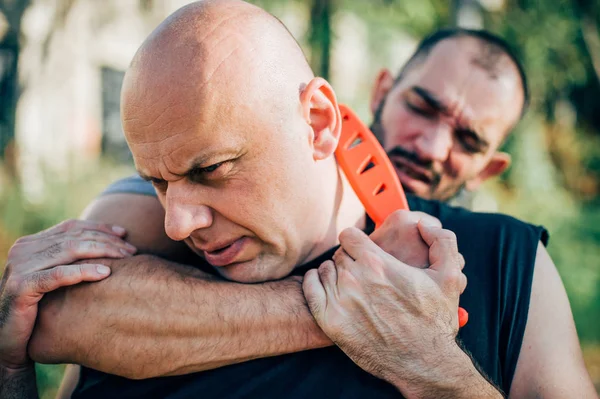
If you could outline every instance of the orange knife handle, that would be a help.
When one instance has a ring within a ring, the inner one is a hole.
[[[350,184],[356,193],[370,218],[374,221],[377,229],[390,214],[397,210],[409,208],[405,194],[395,170],[385,151],[377,139],[370,130],[350,108],[340,103],[339,108],[342,119],[342,127],[338,146],[335,153],[338,163],[344,172]],[[468,321],[468,314],[463,308],[459,308],[458,316],[459,320],[459,326],[463,327]]]
[[[347,106],[339,105],[342,118],[342,129],[336,153],[336,157],[347,178],[364,206],[367,213],[375,223],[378,228],[392,212],[401,209],[409,209],[404,192],[392,164],[384,150],[375,137],[356,115]]]

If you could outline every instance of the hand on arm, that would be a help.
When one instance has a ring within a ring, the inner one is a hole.
[[[256,285],[238,284],[221,280],[188,266],[181,265],[148,255],[140,255],[124,261],[111,262],[112,276],[100,284],[69,288],[48,296],[43,302],[39,319],[30,346],[30,352],[35,360],[45,362],[63,362],[80,364],[103,371],[132,378],[148,378],[154,376],[184,374],[218,367],[252,359],[329,345],[330,341],[316,326],[305,304],[300,279],[296,278]],[[73,324],[78,326],[77,332],[72,329]]]
[[[121,258],[132,255],[135,249],[120,238],[126,232],[121,228],[87,221],[68,221],[40,233],[19,239],[10,250],[0,286],[0,397],[36,397],[35,380],[35,373],[32,362],[27,353],[27,348],[38,313],[38,304],[44,295],[61,287],[102,280],[109,275],[110,269],[103,265],[92,263],[72,265],[74,261],[99,257]]]
[[[132,378],[140,378],[191,373],[256,358],[271,356],[331,345],[330,341],[316,324],[306,304],[301,285],[303,280],[297,277],[261,284],[248,285],[229,282],[216,278],[193,267],[171,262],[155,256],[143,255],[121,260],[94,260],[111,265],[111,277],[98,286],[89,285],[64,289],[46,297],[41,305],[39,319],[29,348],[33,358],[42,362],[62,362],[82,364],[107,372]],[[164,232],[164,213],[160,204],[154,197],[124,194],[101,197],[84,213],[87,218],[106,222],[117,221],[128,230],[127,238],[146,254],[156,247],[159,253],[176,257],[183,244],[168,240]],[[72,325],[81,326],[74,332]]]
[[[461,272],[464,262],[456,247],[456,239],[453,233],[438,227],[419,224],[420,235],[428,247],[430,268],[422,270],[408,266],[384,252],[359,230],[347,229],[340,237],[342,247],[331,262],[324,262],[318,270],[309,271],[305,276],[304,291],[313,315],[322,329],[355,363],[368,372],[393,384],[407,397],[503,397],[477,370],[470,359],[454,341],[458,330],[457,308],[459,296],[466,286],[466,279]],[[414,239],[402,245],[412,246]]]
[[[263,284],[248,285],[226,282],[188,266],[145,255],[111,262],[112,276],[100,285],[65,289],[47,297],[42,304],[40,320],[32,340],[31,353],[37,360],[45,362],[68,362],[81,364],[114,374],[135,378],[191,373],[251,359],[282,354],[331,345],[330,340],[316,324],[307,306],[301,286],[303,279],[296,277]],[[169,240],[164,233],[164,212],[157,198],[128,194],[100,197],[84,214],[88,218],[109,223],[117,221],[128,229],[128,238],[141,252],[151,252],[153,247],[160,248],[160,253],[176,255],[181,244]],[[401,215],[401,220],[414,226],[412,233],[388,231],[383,227],[373,234],[374,239],[396,256],[420,264],[424,261],[417,259],[428,246],[421,240],[410,247],[396,244],[416,233],[416,221],[424,215],[413,212]],[[75,335],[71,325],[82,325]]]

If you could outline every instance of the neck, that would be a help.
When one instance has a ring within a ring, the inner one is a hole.
[[[333,247],[339,244],[339,235],[345,228],[354,227],[364,230],[366,223],[365,209],[347,179],[347,178],[336,162],[334,172],[337,183],[332,196],[333,201],[331,201],[333,208],[327,229],[319,241],[315,243],[309,254],[307,261],[312,260]],[[332,181],[328,179],[322,179],[325,181]]]

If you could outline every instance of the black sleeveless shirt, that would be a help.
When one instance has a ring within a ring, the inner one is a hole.
[[[440,219],[444,227],[457,235],[459,249],[466,261],[464,272],[468,279],[468,285],[459,302],[469,313],[469,322],[458,334],[463,346],[493,383],[505,392],[509,392],[522,342],[528,312],[536,250],[539,242],[547,245],[548,235],[544,228],[527,224],[505,215],[476,213],[435,202],[409,197],[410,210],[423,211]],[[393,386],[368,374],[357,366],[336,347],[331,347],[251,361],[204,372],[174,377],[165,377],[134,381],[82,367],[80,379],[72,398],[328,398],[397,398],[401,396]],[[131,178],[115,183],[104,194],[123,192],[153,195],[152,186],[138,178]],[[336,247],[315,260],[295,270],[294,274],[302,274],[331,257]],[[369,221],[366,232],[373,232],[373,223]]]

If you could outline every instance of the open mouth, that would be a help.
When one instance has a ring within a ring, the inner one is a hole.
[[[243,253],[249,242],[248,237],[241,237],[225,245],[217,246],[216,249],[207,250],[203,250],[203,254],[206,261],[215,267],[226,266],[239,260]]]
[[[433,179],[427,172],[418,167],[412,165],[404,161],[394,160],[394,164],[397,170],[401,172],[407,176],[413,179],[418,180],[426,184],[430,185]]]
[[[227,245],[222,247],[215,250],[209,251],[204,251],[207,253],[211,255],[220,255],[233,245],[233,243]]]

